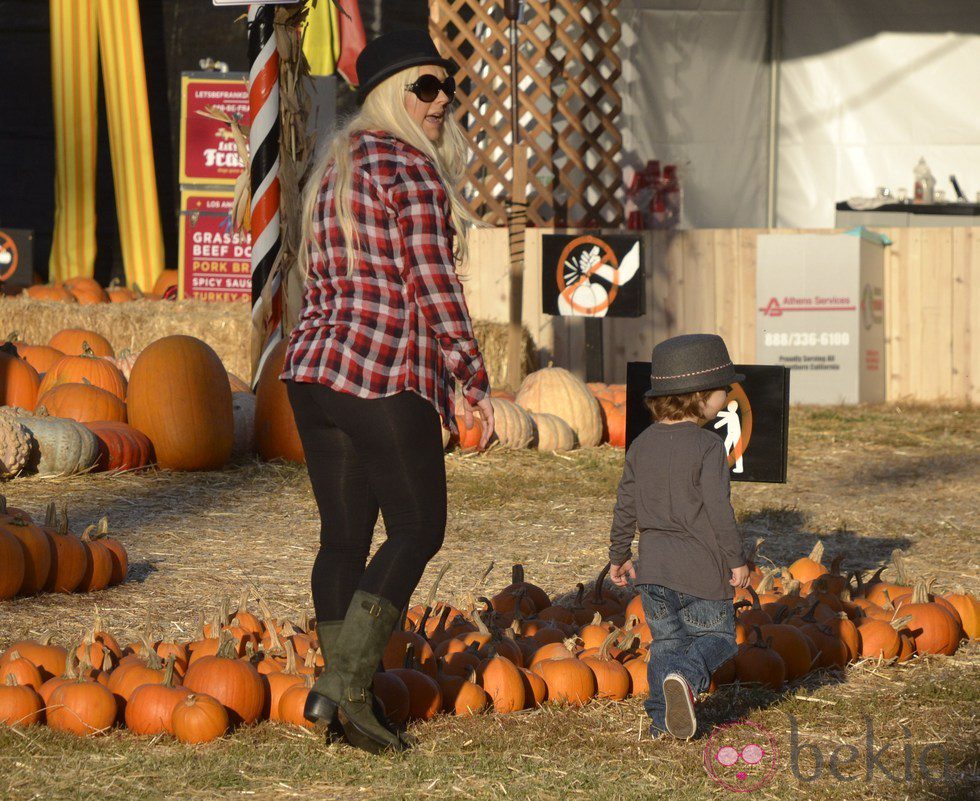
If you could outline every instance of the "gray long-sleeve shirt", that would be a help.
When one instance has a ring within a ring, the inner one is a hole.
[[[724,445],[719,437],[690,421],[671,424],[654,423],[635,439],[627,452],[622,478],[619,485],[611,532],[610,561],[618,566],[631,557],[631,546],[637,527],[639,531],[638,555],[634,563],[637,584],[656,584],[705,599],[732,599],[731,570],[745,564],[742,543],[730,501],[730,477]]]

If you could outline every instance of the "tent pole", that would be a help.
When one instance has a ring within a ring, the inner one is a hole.
[[[776,198],[778,159],[777,155],[778,137],[778,114],[780,71],[782,48],[782,0],[769,0],[769,44],[770,82],[769,107],[767,197],[767,227],[774,228],[776,223]]]

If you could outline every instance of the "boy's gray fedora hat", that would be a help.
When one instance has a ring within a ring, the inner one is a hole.
[[[651,389],[645,393],[645,398],[687,394],[698,391],[724,387],[729,384],[744,381],[746,376],[736,373],[723,338],[713,334],[691,334],[673,337],[655,345],[651,359]]]

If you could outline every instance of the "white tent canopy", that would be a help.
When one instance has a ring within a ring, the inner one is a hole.
[[[949,199],[953,194],[948,178],[953,173],[971,201],[980,189],[980,4],[975,0],[642,0],[623,0],[625,163],[639,164],[650,158],[678,164],[684,196],[682,228],[779,226],[794,228],[833,227],[835,202],[854,196],[873,196],[878,185],[913,192],[913,167],[923,155]]]

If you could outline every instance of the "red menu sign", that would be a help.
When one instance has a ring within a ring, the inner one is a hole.
[[[248,92],[244,74],[229,74],[207,78],[192,77],[185,73],[181,81],[181,110],[180,184],[192,183],[212,185],[234,183],[244,166],[228,124],[198,113],[208,107],[213,106],[247,125],[249,121]]]
[[[179,233],[179,298],[215,301],[251,301],[251,236],[246,232],[238,233],[233,230],[231,213],[233,198],[231,191],[190,190],[182,193],[181,219]]]

